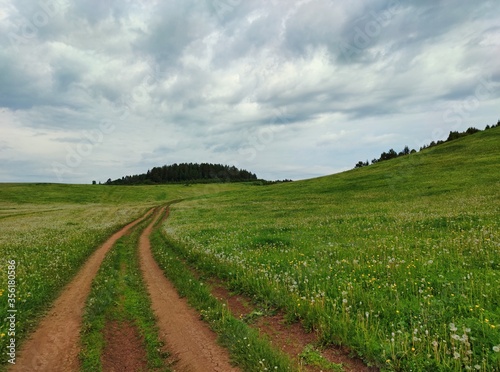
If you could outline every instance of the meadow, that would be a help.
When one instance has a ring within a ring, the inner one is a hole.
[[[0,256],[2,260],[0,278],[0,313],[5,319],[8,307],[8,262],[12,260],[16,261],[15,274],[15,310],[17,310],[15,335],[17,348],[30,332],[35,328],[43,313],[47,310],[63,288],[74,276],[85,261],[106,238],[129,222],[141,216],[151,207],[172,200],[215,191],[210,185],[194,185],[188,187],[181,185],[123,187],[119,186],[88,185],[34,184],[2,184],[0,188]],[[5,321],[0,324],[0,349],[6,350],[10,337],[8,331],[10,324]],[[7,353],[1,353],[0,365],[6,363],[8,358]],[[216,191],[234,188],[234,185],[218,186]]]
[[[170,216],[162,226],[162,236],[155,235],[155,254],[164,267],[176,267],[173,257],[197,270],[205,277],[216,276],[233,291],[247,295],[265,307],[284,311],[288,322],[301,322],[306,329],[319,335],[320,347],[332,344],[345,345],[368,363],[389,371],[500,371],[500,254],[499,221],[500,128],[495,128],[402,157],[331,176],[297,182],[262,186],[242,184],[120,186],[36,184],[0,184],[0,254],[2,261],[0,279],[0,313],[7,314],[8,261],[16,260],[16,338],[19,343],[32,331],[48,307],[95,249],[110,235],[154,206],[172,204]],[[0,348],[6,349],[8,323],[2,323],[0,330]],[[104,268],[97,281],[104,279],[109,265]],[[215,309],[208,295],[204,293],[208,306]],[[255,359],[248,355],[248,371]],[[0,363],[6,364],[7,355],[3,353]],[[239,345],[238,340],[231,340],[228,344]],[[130,249],[132,242],[121,242]],[[175,255],[168,245],[175,245]],[[221,310],[223,320],[228,316]]]
[[[164,227],[164,234],[175,240],[182,248],[185,259],[202,272],[219,277],[233,290],[249,295],[258,301],[285,311],[290,322],[299,321],[309,330],[317,332],[323,345],[338,344],[346,345],[365,360],[386,370],[415,371],[500,371],[500,260],[499,219],[500,130],[494,129],[401,158],[332,176],[288,184],[250,188],[206,198],[198,198],[173,205],[170,216]]]

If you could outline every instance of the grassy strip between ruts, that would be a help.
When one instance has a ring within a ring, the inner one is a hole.
[[[219,336],[219,342],[230,351],[231,359],[244,371],[293,371],[294,367],[287,356],[273,348],[268,341],[260,337],[257,331],[251,328],[242,321],[233,317],[225,305],[216,300],[211,294],[209,288],[196,278],[177,255],[175,248],[164,234],[157,228],[151,236],[151,243],[153,256],[168,278],[175,286],[180,296],[186,297],[189,303],[201,313],[202,319],[206,321]]]
[[[163,345],[159,338],[154,314],[151,309],[149,297],[141,276],[137,246],[140,234],[151,220],[151,217],[133,229],[132,233],[120,239],[105,258],[97,275],[93,282],[91,292],[87,300],[81,335],[82,349],[80,356],[83,371],[101,371],[103,367],[103,354],[105,347],[105,328],[110,322],[127,323],[132,324],[139,332],[147,358],[147,369],[157,371],[170,371],[165,365],[165,361],[168,356],[162,349]]]

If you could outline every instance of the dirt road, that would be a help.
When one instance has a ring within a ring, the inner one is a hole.
[[[78,355],[79,351],[79,335],[85,303],[90,291],[91,283],[97,272],[106,254],[119,238],[126,234],[129,230],[150,215],[151,210],[142,217],[124,227],[113,235],[99,248],[95,251],[80,270],[76,276],[65,288],[47,315],[43,318],[34,334],[24,343],[18,354],[17,362],[8,371],[48,371],[52,372],[65,371],[79,371]]]
[[[165,277],[162,271],[153,258],[150,247],[149,237],[152,231],[154,223],[164,213],[168,213],[168,209],[162,209],[151,224],[146,228],[140,238],[139,246],[141,261],[141,268],[152,302],[152,306],[155,314],[158,319],[158,325],[160,329],[160,335],[168,347],[169,352],[173,353],[178,362],[172,367],[176,371],[201,371],[205,372],[216,371],[226,372],[239,370],[230,365],[228,352],[217,344],[215,334],[204,322],[199,319],[199,314],[188,305],[185,299],[181,299],[172,285]]]

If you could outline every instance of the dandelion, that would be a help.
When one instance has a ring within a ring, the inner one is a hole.
[[[500,345],[495,345],[497,346],[493,346],[493,351],[498,353],[499,351],[500,353]]]
[[[457,331],[457,328],[454,323],[450,323],[449,326],[450,330],[453,332]]]
[[[481,366],[476,364],[474,367],[476,370],[480,370],[481,368]]]
[[[453,354],[454,355],[454,359],[459,359],[460,357],[460,353],[459,353],[455,351]]]

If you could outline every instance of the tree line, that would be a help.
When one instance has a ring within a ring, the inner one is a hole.
[[[142,174],[125,176],[115,180],[108,179],[106,185],[124,185],[147,184],[184,183],[199,183],[222,182],[233,182],[254,181],[258,179],[255,174],[243,169],[239,169],[234,166],[222,165],[223,164],[195,163],[175,163],[171,165],[165,165],[161,167],[155,167]]]
[[[433,147],[460,138],[480,132],[481,130],[474,127],[469,127],[466,131],[462,132],[454,131],[450,131],[448,138],[444,140],[433,141],[428,145],[421,146],[419,151],[422,151],[424,149]],[[398,153],[392,148],[387,152],[383,152],[379,158],[375,158],[370,162],[373,164],[384,161],[403,156],[417,152],[415,149],[410,150],[408,146],[405,146],[403,150]],[[371,165],[368,161],[359,161],[355,166],[355,168],[359,168]],[[500,119],[496,125],[487,125],[484,130],[487,130],[496,127],[500,127]]]

